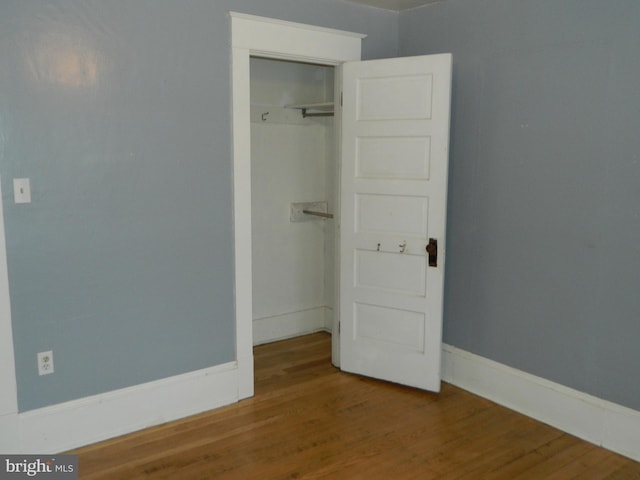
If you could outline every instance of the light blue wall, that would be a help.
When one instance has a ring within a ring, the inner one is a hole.
[[[454,61],[453,111],[451,143],[448,264],[446,291],[445,342],[568,386],[640,410],[640,385],[637,380],[640,364],[640,187],[640,2],[629,0],[449,0],[400,15],[400,55],[452,52]]]
[[[228,11],[232,10],[370,34],[363,47],[365,58],[396,56],[398,14],[329,0],[91,0],[3,0],[0,4],[0,157],[19,406],[24,411],[235,360],[231,168],[230,39]],[[33,203],[15,206],[12,196],[13,177],[30,177]],[[56,374],[37,377],[36,352],[52,349]]]
[[[640,336],[640,139],[637,126],[640,115],[640,4],[630,0],[449,0],[399,15],[332,0],[46,0],[5,0],[0,3],[0,160],[20,410],[27,410],[234,360],[229,39],[229,9],[365,33],[364,59],[449,51],[454,53],[454,74],[445,342],[639,410],[640,388],[635,381],[640,358],[637,340]],[[13,205],[11,178],[31,177],[34,201],[29,205]],[[36,376],[36,351],[54,350],[56,374],[43,377]]]

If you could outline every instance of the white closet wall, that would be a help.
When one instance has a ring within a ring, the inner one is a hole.
[[[334,211],[335,175],[333,117],[302,117],[301,110],[287,109],[285,105],[333,101],[333,68],[289,62],[251,58],[251,75],[252,219],[253,309],[254,345],[320,330],[330,330],[333,310],[333,221],[310,216],[301,222],[290,222],[291,203],[327,201],[329,213]]]

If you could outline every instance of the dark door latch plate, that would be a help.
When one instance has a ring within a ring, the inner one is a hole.
[[[438,253],[437,240],[438,239],[430,238],[427,247],[426,245],[426,250],[428,254],[428,265],[432,267],[437,267],[437,257]]]

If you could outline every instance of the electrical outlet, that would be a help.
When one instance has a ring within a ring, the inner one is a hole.
[[[45,352],[40,352],[37,354],[38,364],[38,373],[40,376],[54,373],[53,352],[51,351],[47,351]]]

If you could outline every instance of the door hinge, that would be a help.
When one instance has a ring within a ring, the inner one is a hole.
[[[341,322],[339,322],[338,325],[338,332],[340,335],[341,331]]]
[[[342,108],[343,104],[343,92],[341,92],[340,99],[340,105]]]

